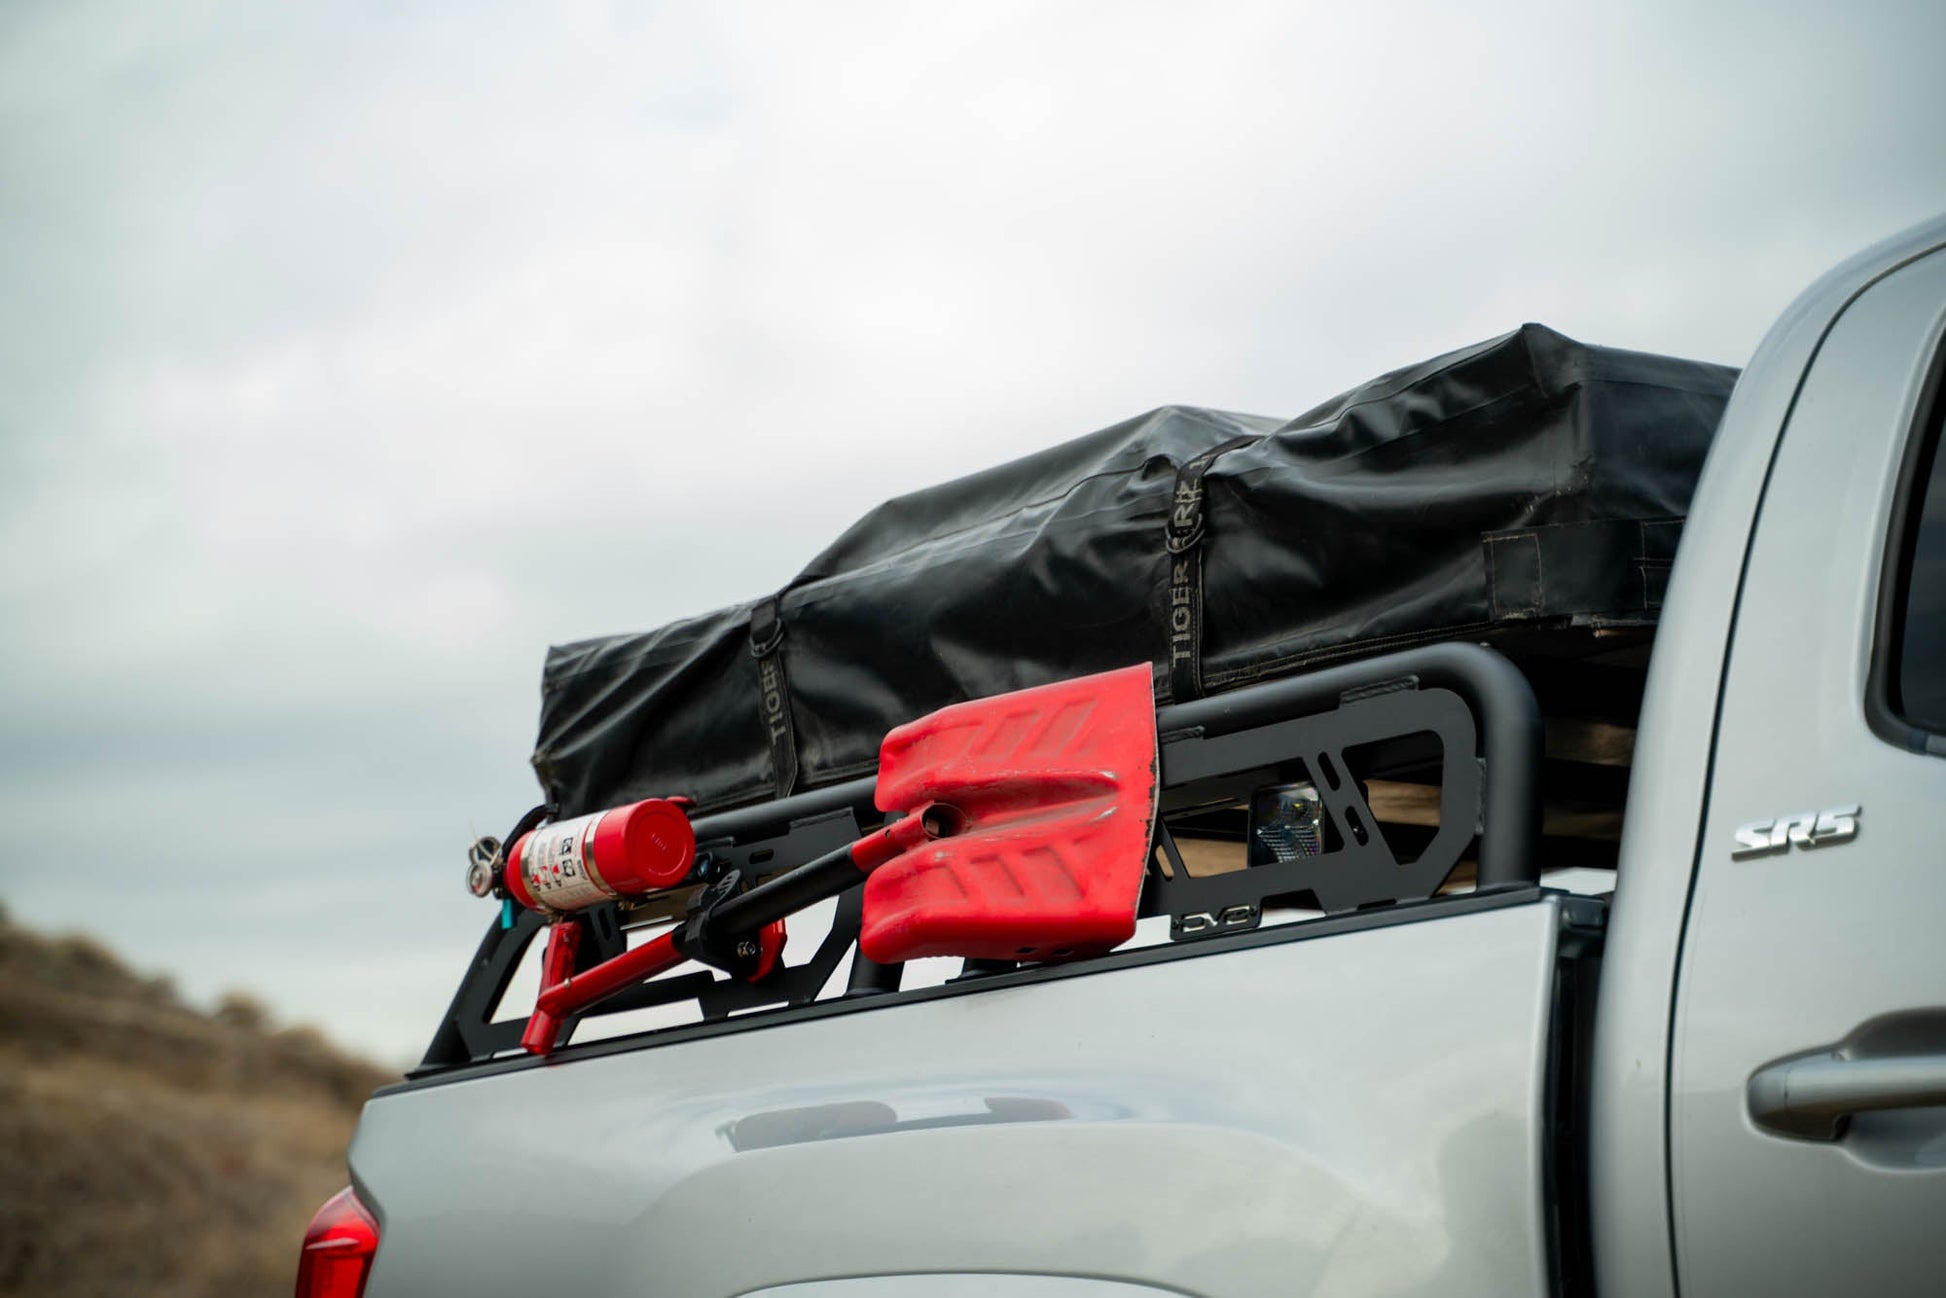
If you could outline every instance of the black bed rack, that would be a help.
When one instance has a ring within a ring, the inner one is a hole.
[[[1158,709],[1161,773],[1160,816],[1138,915],[1169,916],[1172,940],[1184,941],[1257,927],[1266,906],[1284,905],[1336,915],[1435,897],[1470,860],[1477,893],[1538,883],[1543,721],[1529,680],[1506,657],[1479,644],[1446,641],[1315,671]],[[853,956],[845,996],[896,993],[902,968],[876,965],[855,950],[863,886],[840,897],[831,927],[810,956],[751,984],[704,969],[675,973],[623,990],[590,1008],[580,1019],[692,1001],[706,1023],[754,1010],[799,1008],[817,1000],[847,955]],[[865,778],[696,819],[698,851],[750,878],[776,874],[853,841],[884,820],[873,804],[874,779]],[[510,921],[490,925],[414,1078],[483,1062],[517,1048],[524,1020],[492,1017],[543,919],[521,910]],[[1246,805],[1258,789],[1299,786],[1314,791],[1319,837],[1313,854],[1243,865]],[[580,968],[625,951],[628,930],[680,916],[682,892],[645,907],[603,906],[581,913]],[[1372,783],[1404,777],[1430,801],[1436,776],[1437,816],[1414,834],[1387,825],[1372,807]],[[1223,869],[1198,870],[1194,848],[1215,845],[1231,853]],[[1015,967],[968,961],[961,977],[988,975]]]

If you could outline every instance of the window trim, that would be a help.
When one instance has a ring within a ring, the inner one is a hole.
[[[1905,440],[1887,530],[1881,565],[1864,706],[1868,726],[1881,740],[1907,751],[1946,757],[1946,733],[1929,730],[1906,719],[1895,693],[1905,628],[1905,591],[1916,551],[1924,502],[1917,499],[1918,488],[1929,484],[1934,463],[1946,449],[1946,343],[1935,326],[1935,348]]]

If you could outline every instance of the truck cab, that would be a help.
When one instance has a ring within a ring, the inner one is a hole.
[[[1936,222],[1873,248],[1820,279],[1771,330],[1736,389],[1690,513],[1651,667],[1610,922],[1596,1038],[1591,1170],[1596,1250],[1603,1292],[1653,1294],[1926,1292],[1946,1270],[1946,1246],[1924,1225],[1946,1210],[1946,1093],[1939,1093],[1946,959],[1935,933],[1942,905],[1932,822],[1946,801],[1939,693],[1946,680],[1946,489],[1941,480],[1939,379],[1946,359],[1946,225]],[[1753,1112],[1753,1098],[1793,1060],[1831,1060],[1835,1108],[1906,1067],[1933,1079],[1928,1104],[1923,1082],[1889,1083],[1888,1108],[1859,1110],[1823,1134]],[[1825,820],[1854,822],[1849,833],[1821,835]]]

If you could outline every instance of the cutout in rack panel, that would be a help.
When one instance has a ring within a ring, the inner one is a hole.
[[[1477,729],[1467,703],[1452,691],[1407,681],[1317,712],[1222,734],[1198,733],[1166,737],[1163,746],[1163,821],[1169,841],[1146,883],[1142,913],[1205,918],[1199,935],[1233,908],[1302,897],[1329,914],[1435,895],[1472,844],[1479,822],[1482,786]]]

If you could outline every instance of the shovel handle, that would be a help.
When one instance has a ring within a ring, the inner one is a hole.
[[[715,905],[707,923],[712,935],[739,936],[761,933],[787,916],[845,891],[866,874],[914,847],[960,828],[960,817],[950,808],[931,804],[855,842]],[[684,930],[675,929],[580,973],[571,973],[581,925],[565,921],[552,926],[543,966],[543,985],[521,1043],[531,1055],[550,1055],[563,1020],[623,988],[659,974],[688,958],[679,941]],[[770,948],[781,947],[781,933],[771,934]],[[769,949],[766,971],[778,951]]]
[[[955,809],[931,802],[904,817],[844,847],[835,850],[719,903],[709,921],[713,932],[745,933],[841,894],[873,870],[924,843],[959,831],[963,820]]]

